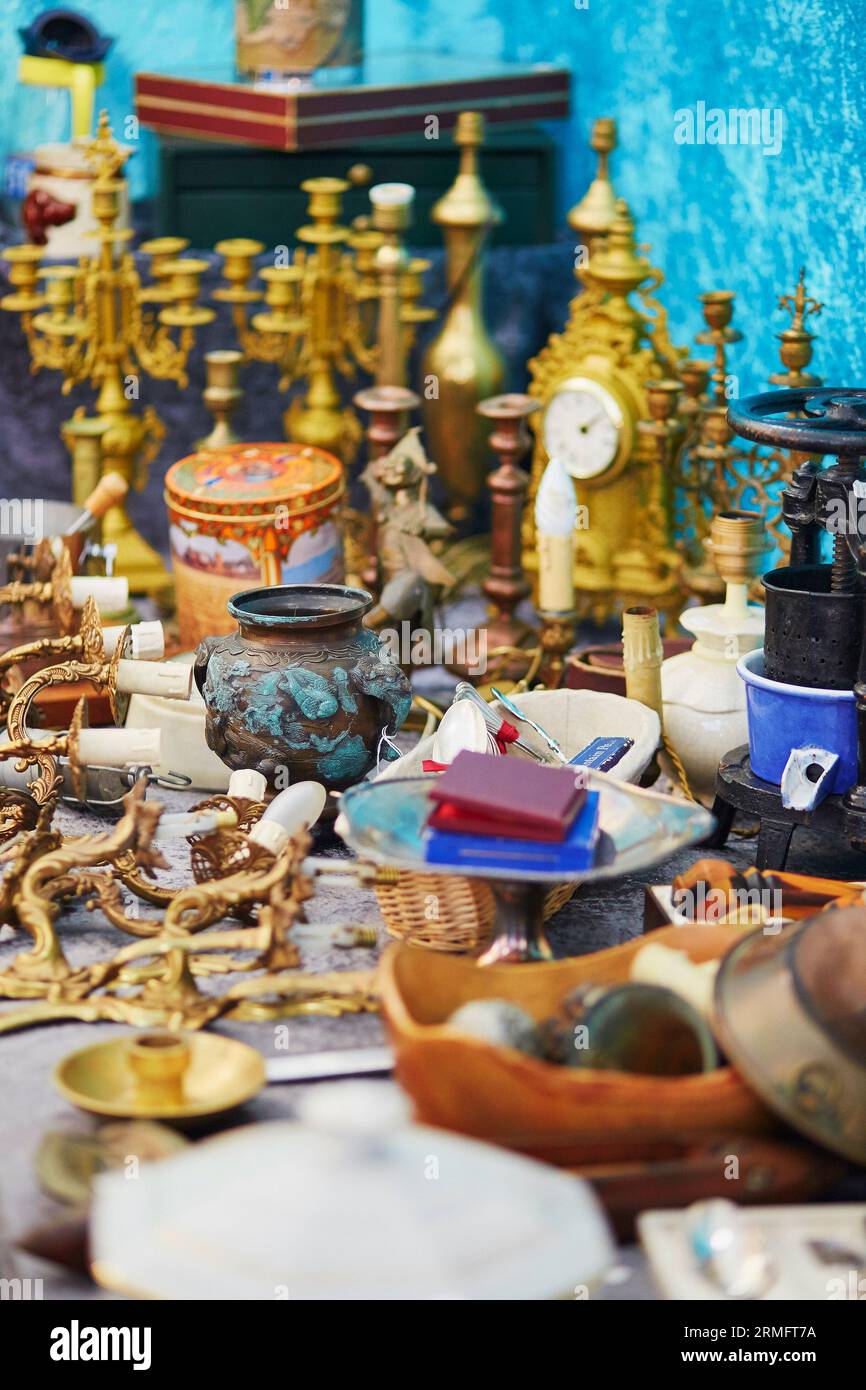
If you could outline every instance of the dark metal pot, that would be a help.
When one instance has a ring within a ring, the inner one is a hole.
[[[864,596],[859,593],[833,592],[831,588],[832,565],[823,565],[779,568],[763,576],[766,599],[764,674],[767,679],[805,687],[835,690],[851,690],[856,680],[863,625]]]
[[[284,585],[243,591],[230,600],[227,608],[239,627],[233,635],[205,638],[196,652],[195,679],[206,706],[206,736],[209,747],[231,768],[256,768],[277,790],[297,780],[316,779],[332,790],[341,790],[360,780],[375,765],[382,732],[395,733],[407,716],[411,702],[410,683],[375,634],[361,625],[374,600],[366,591],[338,585]],[[395,756],[384,744],[383,757]]]

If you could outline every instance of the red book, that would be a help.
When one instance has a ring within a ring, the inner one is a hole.
[[[429,795],[437,804],[428,822],[431,827],[452,832],[554,842],[564,839],[586,797],[585,773],[582,769],[546,767],[518,757],[497,756],[462,751],[447,770],[438,777]]]

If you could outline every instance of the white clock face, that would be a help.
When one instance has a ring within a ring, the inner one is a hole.
[[[595,478],[606,471],[616,458],[620,447],[623,419],[621,410],[612,395],[596,382],[583,378],[575,378],[563,384],[551,400],[545,413],[543,427],[544,445],[549,458],[557,458],[575,479]]]

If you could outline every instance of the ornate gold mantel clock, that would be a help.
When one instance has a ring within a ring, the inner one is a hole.
[[[529,363],[530,392],[544,407],[537,423],[530,492],[533,497],[549,459],[556,455],[573,477],[579,503],[575,550],[576,609],[579,617],[593,616],[599,623],[623,606],[647,603],[674,615],[681,605],[680,560],[673,547],[670,487],[660,453],[636,425],[649,414],[645,383],[677,376],[686,353],[669,342],[665,310],[651,294],[664,278],[635,248],[634,224],[626,203],[619,199],[607,234],[594,239],[590,257],[578,256],[575,273],[586,288],[571,302],[566,330],[552,336],[543,351]],[[536,571],[533,506],[529,506],[524,525],[524,561],[527,571]],[[635,292],[640,300],[640,309],[630,299]]]

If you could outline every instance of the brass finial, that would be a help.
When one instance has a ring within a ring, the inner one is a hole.
[[[465,111],[458,114],[453,138],[460,151],[460,160],[458,173],[453,184],[434,206],[431,212],[431,220],[447,227],[474,227],[495,226],[503,219],[501,210],[488,193],[478,173],[478,154],[484,140],[485,122],[482,113]]]
[[[127,160],[130,151],[122,149],[114,139],[107,110],[102,108],[99,116],[96,136],[86,148],[86,157],[96,171],[96,183],[103,185],[114,180]]]
[[[621,198],[615,202],[615,214],[608,233],[601,245],[592,255],[588,264],[578,270],[579,277],[589,283],[594,283],[604,290],[615,295],[627,295],[652,274],[652,268],[647,260],[637,254],[635,239],[635,226],[627,203]]]
[[[595,178],[584,196],[571,210],[567,216],[568,223],[578,234],[583,242],[592,250],[592,242],[609,231],[616,215],[616,200],[608,169],[609,156],[617,144],[617,133],[616,122],[611,118],[597,118],[593,125],[590,141],[591,148],[598,154],[598,164]]]
[[[780,355],[785,371],[773,373],[769,378],[771,384],[789,387],[810,388],[822,384],[820,378],[803,370],[811,360],[813,351],[812,344],[816,336],[806,329],[805,320],[811,315],[819,316],[824,305],[807,294],[805,283],[805,267],[801,267],[796,288],[793,295],[783,295],[779,297],[778,308],[786,310],[793,316],[790,325],[776,336],[781,344]]]

